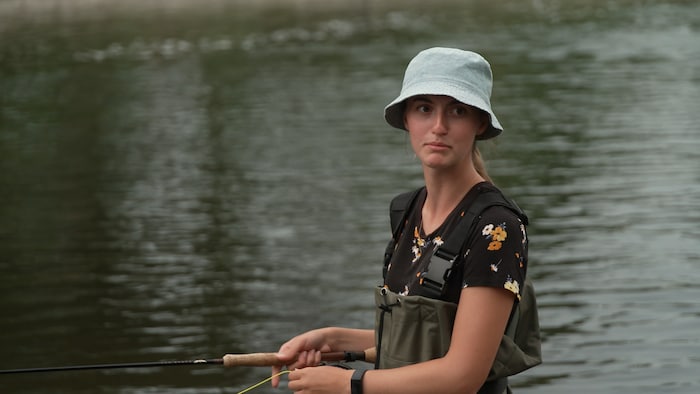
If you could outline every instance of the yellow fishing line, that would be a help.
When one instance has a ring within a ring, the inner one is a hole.
[[[262,381],[251,386],[237,393],[238,394],[243,394],[248,392],[254,389],[259,387],[264,384],[270,381],[274,378],[278,377],[291,372],[289,370],[285,370],[278,373],[267,378]]]

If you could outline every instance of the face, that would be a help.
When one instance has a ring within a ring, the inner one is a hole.
[[[449,96],[431,95],[413,96],[407,100],[404,116],[405,125],[409,133],[412,146],[416,155],[426,167],[438,169],[464,169],[471,165],[471,156],[476,136],[484,132],[488,124],[488,116],[478,109],[460,102]]]

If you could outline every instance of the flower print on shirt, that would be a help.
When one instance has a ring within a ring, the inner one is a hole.
[[[526,234],[521,221],[508,208],[502,207],[486,210],[474,231],[470,247],[466,251],[464,269],[461,284],[462,289],[467,287],[486,286],[496,288],[505,289],[515,295],[515,301],[520,300],[527,263],[527,242],[522,242]]]
[[[421,237],[419,228],[416,226],[414,229],[414,234],[412,250],[413,256],[412,263],[414,263],[420,259],[426,247],[432,244],[438,247],[444,244],[444,242],[440,236],[436,236],[431,240],[428,238],[423,238]]]
[[[505,221],[496,227],[494,224],[489,224],[485,226],[482,230],[482,234],[486,239],[490,241],[487,248],[490,251],[496,251],[500,250],[503,244],[507,238],[506,225]]]
[[[504,288],[510,291],[515,294],[518,300],[522,299],[521,298],[520,291],[520,286],[517,280],[511,279],[513,278],[509,275],[506,280],[504,284]]]
[[[491,264],[490,266],[490,270],[493,272],[498,272],[498,266],[502,263],[502,259],[497,262],[499,263]]]
[[[411,249],[414,256],[412,263],[414,263],[422,256],[422,252],[425,245],[426,245],[426,241],[420,235],[420,231],[417,225],[414,229],[414,236],[412,249]]]

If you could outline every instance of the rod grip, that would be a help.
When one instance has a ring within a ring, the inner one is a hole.
[[[223,356],[223,363],[225,367],[246,366],[268,366],[281,365],[275,353],[250,353],[248,354],[227,354]]]
[[[246,354],[227,354],[223,356],[223,364],[225,367],[246,366],[278,366],[283,365],[276,356],[276,353],[250,353]],[[322,353],[322,361],[342,361],[346,359],[346,352],[329,352],[327,353]],[[370,362],[374,362],[376,358],[376,348],[369,348],[364,351],[363,357],[358,357],[358,359]]]

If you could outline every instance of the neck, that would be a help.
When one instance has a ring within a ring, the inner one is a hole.
[[[443,174],[439,174],[429,169],[424,169],[424,175],[426,183],[427,196],[422,209],[422,216],[423,230],[427,234],[431,233],[440,226],[459,203],[467,192],[476,184],[485,180],[472,168],[455,176],[447,176]]]

